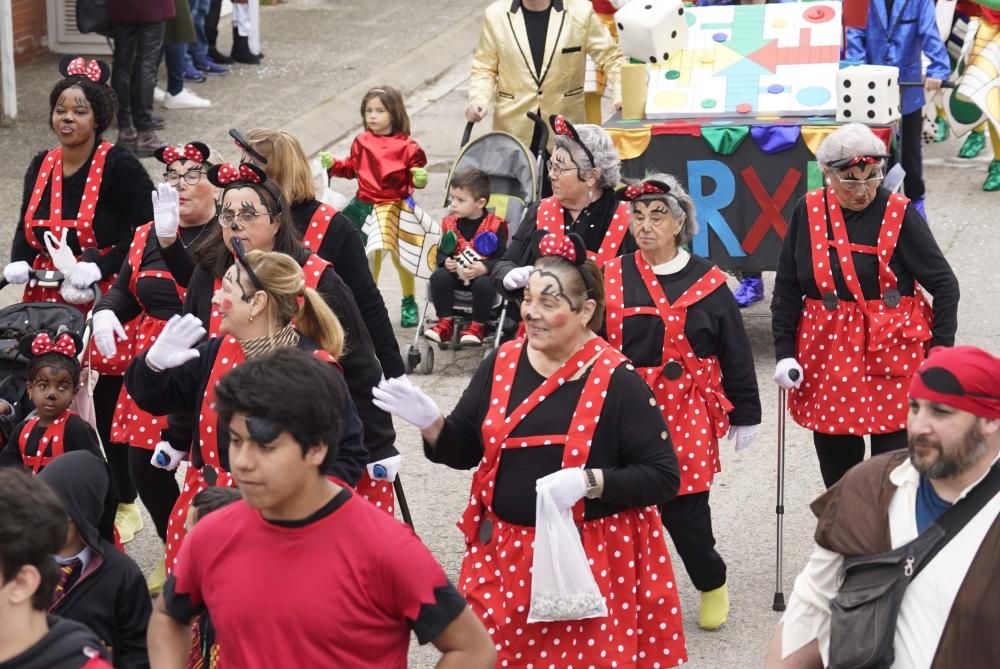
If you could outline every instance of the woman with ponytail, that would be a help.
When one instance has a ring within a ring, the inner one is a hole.
[[[246,253],[238,239],[231,243],[236,261],[225,273],[211,303],[219,315],[219,336],[203,341],[205,330],[196,315],[173,316],[154,344],[128,367],[126,385],[138,407],[154,415],[183,414],[200,418],[182,444],[159,443],[153,454],[153,465],[174,470],[192,444],[183,491],[170,515],[166,553],[167,573],[171,573],[182,540],[187,510],[195,494],[209,486],[233,486],[228,463],[228,427],[219,423],[214,400],[215,385],[224,374],[243,362],[283,348],[298,347],[341,369],[337,359],[345,353],[345,332],[338,319],[319,293],[307,285],[302,267],[295,259],[283,253],[255,251]],[[364,472],[368,454],[362,441],[363,425],[351,400],[337,409],[345,415],[342,434],[329,436],[339,446],[328,473],[354,486]],[[261,425],[262,436],[268,426]],[[268,443],[264,435],[259,443]]]

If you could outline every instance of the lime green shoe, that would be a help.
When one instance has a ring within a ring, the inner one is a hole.
[[[147,587],[151,597],[156,597],[161,594],[166,581],[165,562],[160,560],[154,570],[147,579]]]
[[[715,630],[721,627],[728,619],[729,603],[727,584],[723,584],[722,586],[714,590],[701,593],[699,627],[706,630]]]
[[[958,154],[958,158],[971,159],[979,155],[985,146],[985,131],[972,131],[963,144]]]
[[[983,185],[983,191],[996,191],[1000,190],[1000,160],[994,159],[991,162],[988,168],[988,175]]]
[[[118,530],[120,540],[123,545],[133,540],[136,534],[143,529],[144,523],[139,506],[135,503],[122,503],[118,505],[116,513],[115,525]]]
[[[417,305],[414,296],[406,296],[402,299],[401,314],[401,326],[406,328],[417,327],[419,315]]]
[[[944,142],[948,138],[949,132],[949,127],[945,117],[936,117],[935,121],[936,133],[934,140],[937,143]]]

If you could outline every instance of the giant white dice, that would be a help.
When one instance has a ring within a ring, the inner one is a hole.
[[[874,125],[884,125],[892,123],[900,119],[900,96],[898,68],[890,66],[858,65],[839,70],[837,77],[837,108],[836,121],[841,122],[857,122]]]
[[[682,2],[678,0],[631,0],[614,14],[618,30],[619,41],[623,54],[627,57],[655,64],[663,64],[687,45],[687,25],[684,15],[685,10]]]

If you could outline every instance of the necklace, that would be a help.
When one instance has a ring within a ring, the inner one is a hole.
[[[178,231],[178,237],[184,249],[188,248],[195,243],[209,226],[210,224],[206,223],[195,237],[190,242],[186,243],[183,240]]]

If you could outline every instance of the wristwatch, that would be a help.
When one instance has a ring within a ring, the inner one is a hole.
[[[600,495],[600,489],[594,472],[590,469],[585,469],[584,471],[587,483],[587,488],[584,496],[588,499],[597,499]]]

